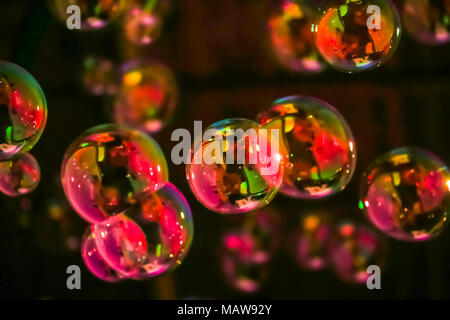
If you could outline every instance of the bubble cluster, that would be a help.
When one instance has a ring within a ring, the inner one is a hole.
[[[430,0],[405,0],[403,8],[403,18],[404,26],[408,33],[420,42],[431,45],[440,45],[450,42],[450,0],[444,0],[436,1]]]
[[[0,116],[0,161],[10,160],[14,157],[29,151],[38,141],[45,127],[47,118],[47,106],[45,97],[39,84],[27,71],[12,63],[0,60],[0,110],[4,114]]]
[[[116,72],[114,64],[110,61],[106,59],[98,57],[93,56],[89,56],[85,58],[83,65],[84,70],[83,73],[83,85],[87,91],[94,95],[114,95],[117,91],[117,85]]]
[[[70,18],[79,9],[74,9],[74,5],[79,8],[80,16],[80,29],[85,31],[102,29],[115,20],[123,13],[126,4],[126,0],[51,0],[50,3],[58,18],[65,23],[69,18],[69,22],[74,23],[76,22],[75,15],[73,19]]]
[[[191,160],[186,166],[186,176],[192,191],[196,197],[204,206],[213,211],[224,214],[244,213],[266,205],[273,199],[281,182],[282,175],[281,160],[278,145],[278,139],[272,139],[267,130],[262,130],[256,122],[245,119],[226,119],[213,124],[205,130],[201,137],[194,142]]]
[[[396,239],[407,241],[421,241],[433,238],[440,234],[446,225],[448,211],[450,207],[450,172],[443,162],[436,156],[424,150],[415,148],[397,148],[379,157],[371,163],[363,175],[360,193],[360,208],[364,210],[369,220],[382,232]]]
[[[283,0],[280,6],[269,19],[268,26],[272,48],[279,63],[290,71],[302,73],[317,73],[323,71],[326,66],[321,59],[315,47],[311,30],[311,26],[314,18],[314,10],[303,0],[298,1],[290,0]]]
[[[289,196],[301,199],[316,199],[332,195],[344,189],[352,177],[356,163],[356,148],[352,132],[341,114],[330,105],[325,102],[314,98],[301,96],[293,96],[276,100],[269,109],[258,115],[258,120],[265,128],[278,129],[281,137],[280,150],[284,156],[283,167],[283,181],[279,191]]]
[[[0,191],[6,195],[13,197],[27,194],[33,191],[39,183],[40,179],[40,170],[39,165],[35,158],[30,153],[25,153],[16,157],[11,160],[0,162]]]
[[[384,242],[371,230],[361,225],[355,224],[351,222],[342,222],[337,228],[330,241],[329,248],[329,260],[334,270],[341,279],[350,283],[358,283],[362,284],[366,282],[370,275],[367,271],[368,266],[375,265],[381,267],[384,265],[384,257],[386,249]]]
[[[147,45],[152,43],[159,38],[163,26],[164,18],[169,7],[170,1],[168,0],[130,0],[128,4],[123,24],[124,32],[127,39],[132,43],[138,45]]]
[[[312,28],[315,44],[322,57],[332,66],[338,70],[348,72],[356,72],[371,69],[379,66],[391,56],[397,47],[401,33],[400,20],[395,8],[388,0],[337,0],[328,2],[328,6],[324,9]]]
[[[82,218],[91,223],[97,223],[103,221],[109,216],[123,212],[149,193],[157,190],[168,181],[168,169],[164,155],[158,144],[153,139],[139,131],[114,125],[100,125],[84,132],[82,136],[73,142],[66,151],[62,164],[61,175],[62,182],[66,196],[73,208]]]
[[[140,60],[127,63],[122,66],[120,74],[120,87],[114,105],[114,118],[117,123],[131,126],[142,130],[149,133],[158,132],[166,126],[173,116],[178,100],[178,89],[176,81],[172,73],[168,68],[161,64],[144,60]]]

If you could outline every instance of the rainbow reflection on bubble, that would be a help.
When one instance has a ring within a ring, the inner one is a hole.
[[[334,232],[329,245],[329,260],[336,274],[344,281],[350,283],[365,284],[370,275],[367,271],[367,268],[372,265],[383,267],[385,262],[386,244],[372,231],[364,226],[355,224],[351,222],[342,222],[337,228],[336,232]]]
[[[89,56],[84,59],[83,68],[84,68],[83,75],[83,85],[87,91],[94,95],[114,95],[117,91],[117,83],[115,68],[114,64],[110,61],[106,59],[98,57],[93,56]]]
[[[189,205],[183,195],[174,185],[167,183],[157,191],[144,197],[133,207],[121,214],[109,218],[93,227],[95,241],[100,254],[108,266],[123,275],[137,279],[143,279],[159,275],[175,268],[180,265],[188,252],[192,242],[194,229],[192,214]]]
[[[3,115],[0,115],[0,134],[2,138],[0,140],[0,161],[8,160],[31,149],[39,139],[45,127],[47,118],[47,106],[45,97],[40,86],[33,76],[19,66],[9,62],[0,60],[0,104]]]
[[[33,191],[39,183],[40,179],[40,169],[37,161],[29,152],[18,156],[11,160],[0,162],[0,191],[5,194],[12,197],[27,194]]]
[[[67,13],[69,7],[73,5],[78,6],[81,15],[80,28],[85,31],[102,29],[115,20],[123,13],[126,4],[126,0],[51,0],[50,3],[53,10],[60,20],[65,23],[69,18],[69,22],[75,22],[71,17],[75,11],[71,10]]]
[[[120,78],[121,78],[119,91],[114,104],[114,118],[116,123],[128,125],[132,127],[140,129],[148,133],[153,133],[162,130],[169,122],[172,118],[178,101],[178,89],[176,81],[171,71],[163,65],[158,63],[145,60],[138,60],[129,62],[122,66]]]
[[[433,238],[442,233],[447,221],[447,216],[450,206],[450,172],[444,163],[438,157],[427,151],[415,148],[399,148],[382,155],[372,162],[363,175],[360,194],[360,206],[364,211],[368,219],[382,232],[396,239],[407,241],[421,241]]]
[[[264,134],[257,122],[245,119],[226,119],[213,124],[205,130],[201,137],[194,142],[192,153],[192,161],[186,165],[186,176],[192,191],[198,200],[207,208],[213,211],[224,214],[244,213],[267,205],[276,194],[282,178],[281,157],[278,151],[278,141],[272,141],[269,131]]]
[[[423,43],[431,45],[440,45],[450,42],[450,0],[405,0],[403,8],[403,17],[404,27],[412,37]]]
[[[275,128],[280,130],[281,136],[280,152],[284,155],[283,168],[283,182],[280,188],[281,192],[289,196],[301,199],[313,199],[326,197],[343,190],[352,177],[356,164],[356,148],[352,132],[341,114],[330,105],[320,100],[304,96],[293,96],[276,100],[270,109],[264,111],[258,115],[258,121],[266,128]]]
[[[348,72],[356,72],[371,69],[379,66],[391,56],[396,49],[401,35],[400,19],[394,6],[389,1],[383,0],[335,0],[329,2],[312,28],[317,49],[326,61],[337,70]]]
[[[302,73],[317,73],[323,71],[326,66],[321,59],[315,47],[311,28],[314,16],[313,9],[308,6],[304,1],[284,0],[281,4],[279,9],[272,15],[268,22],[268,26],[272,48],[279,63],[290,71]]]
[[[127,209],[148,193],[158,190],[168,179],[168,170],[166,161],[163,153],[156,141],[139,131],[111,124],[94,127],[84,132],[81,137],[74,141],[67,150],[64,157],[61,170],[61,178],[66,196],[74,209],[82,218],[91,223],[99,223],[111,215],[118,214]]]

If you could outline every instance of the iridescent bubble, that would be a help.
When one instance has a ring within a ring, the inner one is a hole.
[[[92,94],[97,95],[114,95],[117,91],[117,83],[115,68],[114,64],[110,61],[106,59],[92,56],[88,56],[84,61],[83,84],[86,90]]]
[[[45,97],[40,86],[33,76],[19,66],[12,63],[0,60],[0,108],[4,114],[0,118],[0,131],[1,135],[0,144],[0,161],[8,160],[31,149],[39,139],[45,127],[47,118],[47,106]]]
[[[444,163],[436,156],[424,150],[413,148],[397,148],[377,158],[368,168],[363,175],[360,196],[360,206],[364,211],[371,222],[384,233],[399,240],[410,241],[421,241],[433,238],[440,234],[446,225],[448,211],[450,207],[450,172]]]
[[[382,0],[337,0],[328,2],[328,6],[324,9],[313,28],[315,44],[318,50],[326,61],[332,66],[338,70],[351,73],[371,69],[379,66],[391,56],[396,49],[401,35],[400,19],[395,8],[390,1]]]
[[[191,245],[194,230],[192,214],[189,205],[180,191],[173,184],[167,183],[156,192],[148,194],[133,207],[121,214],[111,217],[103,222],[98,224],[93,227],[97,247],[105,261],[110,267],[124,275],[137,279],[141,279],[156,276],[173,269],[182,263]]]
[[[281,152],[284,156],[284,170],[283,182],[280,188],[281,192],[289,196],[301,199],[313,199],[326,197],[343,190],[352,177],[356,163],[356,148],[353,135],[347,123],[340,113],[330,105],[323,101],[314,98],[301,96],[293,96],[280,99],[273,102],[272,107],[258,115],[258,120],[264,127],[279,129],[282,137],[280,147]]]
[[[423,43],[433,45],[439,45],[447,43],[450,41],[450,0],[405,0],[403,8],[403,20],[405,29],[417,40]]]
[[[366,227],[349,222],[343,222],[338,226],[337,230],[333,235],[330,241],[329,250],[329,260],[334,270],[341,279],[347,282],[365,284],[371,273],[367,273],[367,268],[372,265],[383,268],[386,248],[384,242],[373,232]]]
[[[70,145],[65,154],[62,165],[61,174],[62,182],[66,196],[73,208],[82,218],[91,223],[98,223],[110,216],[123,212],[149,193],[158,190],[168,179],[168,170],[166,161],[163,153],[156,141],[139,131],[109,124],[97,126],[86,131]]]
[[[266,130],[262,130],[256,122],[245,119],[226,119],[213,124],[205,130],[201,137],[195,138],[191,161],[186,166],[186,175],[191,189],[199,202],[212,211],[225,214],[244,213],[267,205],[275,196],[282,177],[281,156],[279,152],[279,138],[272,139],[271,133]]]
[[[295,255],[300,266],[308,270],[320,270],[324,268],[328,265],[328,251],[327,253],[330,238],[333,232],[333,226],[331,222],[331,218],[326,213],[312,213],[301,216],[300,225],[294,236],[295,244]]]
[[[36,188],[40,180],[40,168],[38,163],[34,157],[29,152],[18,156],[11,160],[0,162],[0,191],[5,194],[12,197],[28,194]]]
[[[80,13],[80,29],[85,31],[102,29],[120,16],[125,8],[126,0],[50,0],[50,3],[58,18],[65,24],[68,19],[70,23],[74,24],[76,20],[74,15],[77,11],[73,10],[73,5],[78,6]]]
[[[114,104],[114,115],[115,121],[119,124],[124,124],[141,129],[149,133],[153,133],[162,130],[170,121],[174,113],[178,100],[178,88],[174,77],[171,71],[166,67],[161,64],[144,60],[129,62],[123,66],[121,72],[121,81],[119,91]]]
[[[98,278],[104,281],[109,282],[117,282],[125,278],[125,277],[121,275],[112,269],[107,265],[102,257],[98,252],[92,231],[91,226],[89,226],[86,230],[83,236],[81,244],[81,254],[84,262],[89,271]]]
[[[160,36],[163,25],[164,18],[169,7],[170,1],[168,0],[130,0],[128,5],[123,24],[125,34],[128,40],[133,43],[139,45],[147,45],[153,43]]]
[[[221,256],[220,254],[222,268],[226,281],[232,288],[245,293],[254,293],[260,290],[261,286],[268,276],[269,270],[266,261],[261,261],[259,256],[256,252],[254,238],[248,232],[227,232],[222,239]]]
[[[292,0],[283,0],[278,10],[269,18],[268,25],[272,48],[279,63],[290,71],[304,73],[317,73],[323,71],[326,66],[323,62],[315,47],[311,30],[314,17],[314,10],[303,0],[298,1]]]

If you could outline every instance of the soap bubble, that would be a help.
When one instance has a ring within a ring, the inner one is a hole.
[[[386,249],[384,242],[373,232],[366,227],[349,222],[342,222],[338,227],[336,231],[331,238],[329,248],[329,258],[330,262],[338,276],[343,280],[350,283],[356,283],[365,284],[368,278],[371,274],[367,272],[367,268],[372,265],[376,265],[381,268],[384,264],[385,253]]]
[[[440,45],[450,42],[450,0],[441,0],[437,1],[433,0],[405,0],[403,8],[403,20],[405,29],[407,30],[409,34],[422,43],[433,45]]]
[[[47,118],[47,106],[45,97],[39,84],[27,71],[12,63],[0,60],[0,106],[4,116],[0,116],[0,131],[1,135],[0,144],[0,161],[8,160],[31,149],[39,139],[45,127]]]
[[[168,179],[168,169],[164,155],[158,144],[150,137],[139,131],[109,124],[97,126],[88,130],[70,145],[65,154],[62,165],[61,178],[66,196],[73,208],[82,218],[91,223],[99,223],[111,215],[118,214],[127,209],[150,192],[158,190]]]
[[[245,293],[254,293],[260,290],[261,286],[268,276],[269,270],[266,261],[260,259],[260,257],[256,252],[254,239],[249,233],[240,231],[237,232],[233,231],[225,234],[222,239],[221,256],[220,254],[222,268],[226,281],[232,288]]]
[[[259,208],[268,204],[276,194],[282,178],[281,157],[278,146],[279,142],[278,136],[273,140],[270,132],[262,130],[256,122],[245,119],[227,119],[215,123],[206,129],[201,137],[195,139],[190,163],[186,164],[186,175],[192,191],[196,197],[204,206],[213,211],[224,214],[243,213]]]
[[[326,66],[321,59],[315,47],[311,30],[312,24],[314,17],[314,10],[303,0],[298,1],[290,0],[283,0],[280,7],[269,19],[268,24],[272,48],[279,63],[290,71],[304,73],[317,73],[323,71]]]
[[[125,35],[128,40],[134,44],[141,45],[147,45],[153,43],[160,36],[163,25],[163,21],[169,6],[170,2],[169,0],[130,0],[128,5],[123,24]]]
[[[114,95],[117,91],[115,68],[114,64],[110,61],[106,59],[92,56],[89,56],[85,58],[83,65],[84,69],[83,78],[83,83],[86,90],[92,94],[97,95]]]
[[[331,222],[331,218],[326,214],[322,212],[317,213],[311,213],[301,216],[300,225],[294,236],[295,250],[295,255],[300,266],[308,270],[320,270],[324,268],[328,265],[328,249],[329,241],[333,233],[333,226]]]
[[[397,148],[379,157],[368,167],[363,176],[360,195],[360,206],[364,211],[371,222],[384,233],[399,240],[410,241],[421,241],[433,238],[440,234],[446,225],[448,211],[450,207],[450,172],[443,162],[436,156],[424,150],[413,148]]]
[[[181,263],[189,250],[193,237],[194,228],[192,215],[189,205],[180,191],[170,183],[166,183],[162,188],[155,192],[149,194],[128,210],[120,214],[109,218],[93,227],[97,248],[109,266],[123,275],[137,279],[152,277],[173,269]]]
[[[391,56],[396,49],[401,35],[400,19],[394,6],[387,0],[359,0],[355,1],[337,0],[328,2],[329,4],[322,12],[313,28],[316,47],[326,61],[337,70],[348,72],[356,72],[371,69],[379,66]]]
[[[40,170],[39,165],[35,158],[30,153],[26,153],[20,155],[12,160],[0,162],[0,191],[5,194],[12,197],[28,194],[36,188],[40,180]]]
[[[69,7],[74,5],[78,6],[80,13],[80,29],[85,31],[102,29],[119,17],[125,8],[126,0],[50,0],[51,7],[59,19],[64,23],[68,21],[73,24],[76,22],[75,15],[76,11]]]
[[[90,272],[100,279],[107,282],[117,282],[125,278],[115,271],[108,266],[103,259],[99,253],[97,249],[91,227],[90,225],[86,230],[84,235],[83,235],[81,247],[81,252],[83,260],[86,266]]]
[[[161,64],[144,60],[128,62],[122,67],[121,74],[121,82],[118,94],[115,101],[114,110],[114,115],[115,121],[119,124],[125,124],[135,128],[139,128],[148,133],[152,133],[160,131],[166,126],[173,116],[178,100],[178,88],[174,77],[171,71],[166,67]]]
[[[293,96],[276,100],[271,108],[258,115],[259,122],[266,128],[275,128],[279,129],[283,138],[280,147],[281,152],[285,155],[283,183],[280,188],[281,192],[289,196],[301,199],[313,199],[326,197],[343,190],[350,180],[354,171],[356,163],[356,148],[351,130],[342,115],[330,105],[315,98],[299,96]]]

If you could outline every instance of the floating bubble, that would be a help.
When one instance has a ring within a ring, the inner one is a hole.
[[[120,124],[124,124],[141,129],[149,133],[157,132],[163,129],[171,119],[174,113],[178,99],[178,88],[174,76],[168,68],[158,63],[141,60],[128,63],[123,66],[121,72],[121,83],[114,107],[114,117],[116,122]]]
[[[331,218],[325,213],[311,213],[304,216],[303,215],[300,221],[300,225],[294,236],[295,244],[295,255],[300,266],[308,270],[320,270],[324,268],[328,265],[328,247],[330,238],[333,232],[333,226],[331,222]]]
[[[39,183],[40,179],[40,168],[38,163],[34,157],[28,153],[20,155],[12,160],[0,162],[0,191],[6,195],[13,197],[27,194],[33,191]]]
[[[328,2],[329,4],[322,12],[312,29],[316,46],[323,58],[332,66],[338,70],[352,73],[353,72],[368,70],[379,66],[391,56],[396,49],[401,35],[400,19],[395,8],[390,1],[382,0],[337,0]]]
[[[367,268],[372,265],[379,266],[381,269],[384,264],[385,245],[377,235],[366,227],[349,222],[345,222],[340,224],[330,240],[329,251],[329,258],[330,262],[338,276],[343,280],[350,283],[356,283],[365,284],[371,273],[367,273]]]
[[[360,206],[364,211],[371,222],[384,233],[399,240],[412,241],[421,241],[433,238],[440,234],[446,225],[448,211],[450,207],[450,172],[443,162],[436,156],[426,151],[415,148],[397,148],[377,158],[368,168],[363,175],[360,196]]]
[[[51,0],[50,3],[58,18],[65,24],[68,22],[72,24],[76,24],[76,9],[72,6],[77,6],[80,14],[80,29],[85,31],[102,29],[120,16],[125,8],[126,0]]]
[[[282,178],[281,157],[278,146],[279,142],[278,136],[273,140],[270,132],[262,130],[256,122],[245,119],[226,119],[213,124],[205,130],[201,137],[194,142],[191,161],[186,166],[186,174],[190,187],[199,202],[212,211],[225,214],[244,213],[267,205],[276,194]]]
[[[272,48],[279,63],[290,71],[302,73],[318,73],[324,70],[326,66],[323,62],[315,47],[311,30],[314,17],[313,9],[303,0],[298,1],[292,0],[283,0],[279,9],[269,18],[268,25]]]
[[[226,281],[232,288],[245,293],[255,293],[260,290],[261,286],[268,276],[269,272],[268,266],[266,262],[261,260],[255,249],[255,244],[254,239],[249,232],[229,232],[224,235],[222,241],[221,256],[220,254],[222,268]]]
[[[8,160],[18,155],[29,151],[36,143],[39,139],[45,127],[47,118],[47,106],[45,97],[40,86],[33,76],[19,66],[12,63],[0,60],[0,104],[3,115],[0,115],[0,131],[1,135],[0,144],[0,161]]]
[[[83,235],[81,247],[81,252],[83,260],[86,266],[90,272],[100,279],[107,282],[118,282],[126,277],[122,276],[107,265],[99,253],[97,249],[92,230],[90,225],[86,230],[84,235]]]
[[[157,190],[168,181],[168,169],[164,155],[158,144],[150,137],[139,131],[109,124],[97,126],[88,130],[70,145],[65,154],[62,165],[61,178],[66,196],[73,208],[82,218],[91,223],[98,223],[110,216],[123,212],[149,193]]]
[[[114,64],[110,61],[106,59],[92,56],[88,56],[84,61],[83,66],[84,64],[83,82],[85,89],[92,94],[97,95],[114,95],[117,91],[116,77],[115,68]]]
[[[128,40],[133,43],[139,45],[147,45],[153,43],[160,36],[163,25],[163,21],[170,4],[170,0],[132,0],[129,1],[123,24],[125,34]]]
[[[101,223],[97,224],[93,227],[97,248],[108,265],[121,274],[138,279],[153,277],[173,269],[181,263],[189,250],[193,236],[193,223],[191,210],[182,193],[172,184],[168,183],[157,191],[149,194],[138,202],[138,204],[121,214],[112,217]]]
[[[417,40],[423,43],[433,45],[440,45],[450,42],[450,0],[444,0],[436,1],[430,0],[405,0],[403,8],[403,20],[405,29]]]
[[[276,100],[270,109],[258,115],[259,122],[266,128],[277,128],[282,134],[280,149],[285,158],[283,164],[284,168],[283,182],[280,188],[281,192],[289,196],[301,199],[313,199],[326,197],[343,190],[352,177],[356,163],[356,148],[352,132],[341,114],[330,105],[315,98],[299,96],[293,96]]]

